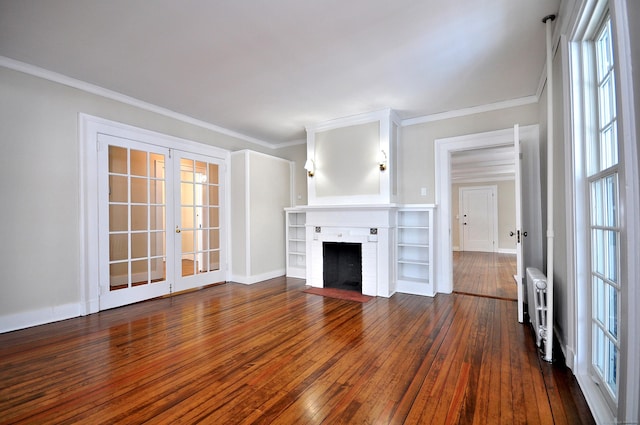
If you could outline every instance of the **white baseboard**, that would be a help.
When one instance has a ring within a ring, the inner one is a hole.
[[[425,296],[434,297],[435,295],[432,284],[415,282],[410,281],[398,280],[397,285],[396,292],[416,295],[420,295]]]
[[[53,306],[45,308],[24,312],[5,315],[0,316],[0,333],[8,332],[54,322],[81,316],[82,308],[81,303],[71,303],[58,306]]]
[[[286,275],[286,269],[279,269],[273,271],[257,275],[245,276],[231,275],[231,282],[239,283],[244,284],[254,284],[266,280]]]
[[[497,252],[503,254],[511,254],[515,255],[516,253],[516,249],[499,248]]]
[[[458,246],[453,246],[452,249],[452,251],[456,252],[460,251],[460,247]]]

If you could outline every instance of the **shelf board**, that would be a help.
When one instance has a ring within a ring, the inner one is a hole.
[[[295,238],[291,238],[287,240],[290,242],[306,242],[306,240],[305,239]]]
[[[405,247],[424,248],[429,248],[429,244],[408,243],[399,242],[397,245],[400,247]]]
[[[429,266],[429,261],[424,261],[408,259],[399,259],[398,262],[400,264],[408,264],[425,266]]]
[[[399,281],[404,281],[418,283],[427,284],[429,283],[428,278],[417,278],[405,276],[401,276],[402,275],[398,276],[398,278]]]

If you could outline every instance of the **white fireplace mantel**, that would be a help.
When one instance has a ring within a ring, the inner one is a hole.
[[[307,266],[306,273],[307,283],[313,287],[323,287],[323,242],[341,242],[360,243],[362,247],[362,294],[373,296],[391,297],[396,291],[395,273],[393,265],[395,264],[394,233],[397,205],[385,204],[383,205],[352,205],[310,206],[298,207],[306,212],[306,246]]]

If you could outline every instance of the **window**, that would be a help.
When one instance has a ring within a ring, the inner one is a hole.
[[[634,52],[632,47],[639,42],[631,37],[631,29],[634,24],[627,6],[637,3],[624,0],[582,0],[575,3],[574,14],[570,24],[568,50],[571,105],[572,148],[571,165],[574,175],[571,207],[574,212],[566,217],[573,234],[568,256],[575,267],[571,269],[575,303],[569,303],[568,308],[576,307],[571,330],[575,332],[567,348],[574,350],[572,367],[597,423],[639,423],[640,375],[640,334],[637,328],[640,318],[637,307],[640,303],[640,288],[637,277],[640,272],[640,255],[638,211],[640,207],[640,177],[638,169],[637,113],[633,73]]]
[[[618,148],[615,79],[611,23],[611,18],[607,15],[595,34],[592,50],[593,87],[591,87],[592,99],[591,116],[593,124],[591,139],[587,146],[587,178],[589,187],[590,273],[592,301],[591,315],[592,329],[592,346],[591,355],[592,375],[601,388],[606,388],[606,396],[613,404],[617,404],[618,392],[620,349],[620,336],[618,331],[620,324],[620,244]]]

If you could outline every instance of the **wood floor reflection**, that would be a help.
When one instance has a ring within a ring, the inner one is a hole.
[[[453,252],[453,279],[455,292],[511,300],[517,300],[517,287],[513,277],[516,273],[516,256],[512,254],[506,254],[466,251],[468,252]]]
[[[574,377],[561,361],[551,364],[541,361],[530,327],[517,324],[516,302],[457,294],[440,294],[434,298],[399,293],[390,298],[376,297],[366,304],[305,293],[305,280],[282,277],[251,285],[229,283],[171,297],[148,301],[86,316],[0,335],[0,423],[41,424],[172,424],[176,423],[237,424],[493,424],[498,423],[545,424],[594,423]]]

